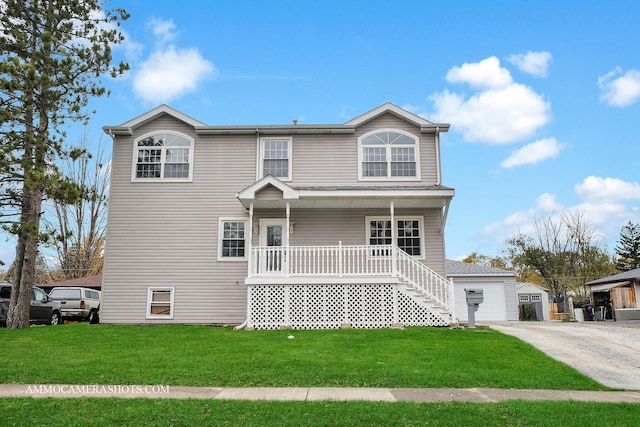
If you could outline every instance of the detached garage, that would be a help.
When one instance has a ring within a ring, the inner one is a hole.
[[[468,311],[465,288],[478,288],[483,289],[483,302],[475,313],[475,321],[495,321],[518,320],[516,289],[516,274],[511,271],[451,260],[446,260],[446,276],[453,280],[456,316],[459,322],[468,322]]]

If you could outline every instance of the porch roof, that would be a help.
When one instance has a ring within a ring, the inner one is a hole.
[[[346,208],[389,208],[389,202],[393,201],[396,208],[441,208],[449,204],[455,193],[454,189],[440,185],[363,186],[290,186],[274,177],[267,176],[239,192],[236,196],[245,208],[249,208],[253,201],[254,209],[263,209],[284,208],[288,201],[290,208],[327,208],[331,209]],[[273,187],[281,192],[281,197],[274,197],[260,198],[259,193],[269,187]]]

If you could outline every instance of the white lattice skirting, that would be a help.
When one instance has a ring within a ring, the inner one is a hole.
[[[325,329],[340,328],[346,325],[355,328],[384,328],[396,325],[411,326],[450,326],[450,314],[441,312],[437,307],[430,307],[428,302],[407,293],[407,285],[389,284],[335,284],[313,285],[248,285],[248,319],[247,326],[257,329],[278,329],[289,326],[293,329]]]

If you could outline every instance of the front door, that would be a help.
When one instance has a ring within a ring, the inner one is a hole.
[[[286,219],[260,219],[260,244],[262,248],[260,260],[260,271],[264,274],[279,274],[286,270],[285,238],[286,240]]]

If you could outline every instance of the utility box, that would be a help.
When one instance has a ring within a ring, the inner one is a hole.
[[[479,306],[483,301],[483,289],[465,289],[466,297],[468,308],[468,328],[475,328],[475,311],[477,311]]]

